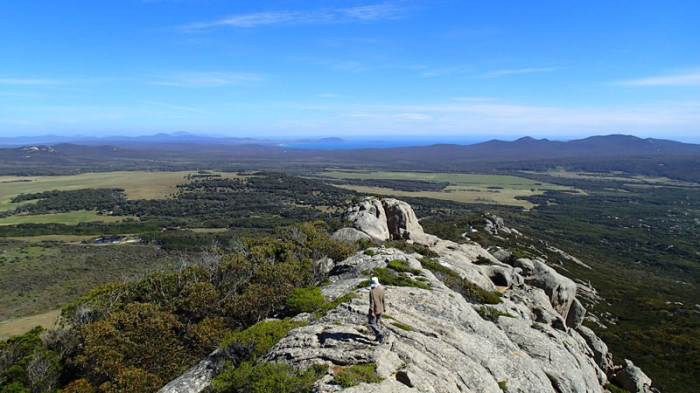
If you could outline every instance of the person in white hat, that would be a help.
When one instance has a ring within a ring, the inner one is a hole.
[[[369,283],[370,287],[369,296],[369,311],[368,316],[369,320],[369,324],[375,335],[376,339],[379,343],[383,342],[384,335],[381,331],[380,324],[381,315],[386,311],[385,304],[385,294],[383,286],[380,285],[377,277],[372,277]]]

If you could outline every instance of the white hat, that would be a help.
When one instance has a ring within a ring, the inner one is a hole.
[[[370,287],[375,287],[379,285],[379,282],[377,277],[372,277],[369,283]]]

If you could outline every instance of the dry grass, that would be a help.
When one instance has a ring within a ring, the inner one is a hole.
[[[452,173],[393,172],[383,171],[356,171],[346,170],[321,172],[321,175],[341,179],[345,178],[387,180],[415,180],[435,182],[446,182],[450,185],[442,191],[402,191],[384,187],[375,187],[352,185],[337,186],[363,193],[402,197],[421,197],[453,201],[465,203],[481,203],[519,206],[528,209],[534,207],[533,203],[515,198],[541,194],[548,190],[574,190],[570,187],[566,187],[513,176]]]
[[[53,310],[42,314],[5,321],[0,322],[0,338],[9,337],[15,335],[26,333],[33,328],[39,325],[47,329],[52,328],[58,320],[61,312],[59,308],[58,310]]]
[[[192,171],[166,172],[124,171],[117,172],[90,173],[68,176],[33,176],[29,177],[9,176],[0,176],[0,211],[10,210],[18,206],[8,202],[14,197],[22,193],[34,193],[53,190],[73,190],[87,188],[123,188],[128,199],[163,199],[176,192],[176,185],[190,182],[185,178],[188,174],[192,175],[196,173]],[[235,173],[217,173],[223,178],[235,178],[240,177]]]
[[[94,211],[86,211],[78,211],[63,213],[59,213],[35,215],[20,215],[0,218],[0,226],[5,225],[15,225],[32,223],[39,224],[44,224],[53,223],[69,225],[77,225],[78,223],[95,221],[106,222],[118,222],[128,218],[134,218],[136,217],[122,216],[99,215]]]

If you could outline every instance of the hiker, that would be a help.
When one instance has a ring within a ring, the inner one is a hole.
[[[376,339],[379,343],[383,343],[384,335],[380,329],[380,322],[381,316],[385,311],[385,303],[384,288],[380,285],[377,277],[372,277],[369,284],[370,285],[369,298],[369,313],[368,311],[369,324],[375,335]]]

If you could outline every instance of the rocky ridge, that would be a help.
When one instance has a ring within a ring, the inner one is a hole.
[[[330,373],[314,384],[316,392],[336,392],[344,389],[334,381],[334,374],[352,365],[374,363],[381,382],[346,388],[346,392],[583,392],[597,393],[607,392],[605,385],[610,381],[632,392],[653,392],[650,379],[627,359],[622,366],[614,366],[606,344],[582,324],[586,311],[577,297],[579,285],[550,267],[544,259],[512,258],[492,254],[475,243],[458,244],[424,233],[412,209],[404,202],[393,199],[366,198],[343,215],[355,228],[343,228],[334,236],[350,240],[371,238],[376,241],[401,240],[429,250],[435,262],[486,291],[501,291],[502,295],[498,304],[482,304],[451,289],[432,271],[424,267],[422,255],[382,246],[358,253],[343,261],[326,261],[330,284],[322,287],[322,293],[328,301],[353,291],[358,297],[338,306],[319,319],[310,318],[310,324],[293,330],[273,347],[261,360],[284,362],[299,370],[320,363],[329,365]],[[358,286],[374,268],[384,268],[398,259],[406,268],[402,275],[412,280],[428,285],[430,289],[402,286],[387,286],[387,313],[383,319],[383,330],[389,334],[383,344],[376,343],[367,324],[368,288]],[[496,217],[487,217],[499,232],[509,232],[503,222]],[[180,381],[172,386],[186,386]],[[197,389],[176,391],[201,391]]]

